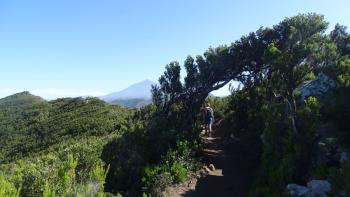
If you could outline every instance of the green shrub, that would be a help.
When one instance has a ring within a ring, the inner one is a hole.
[[[257,178],[253,187],[248,196],[256,197],[254,196],[269,197],[280,197],[285,196],[285,186],[293,180],[293,174],[295,170],[295,151],[293,133],[290,124],[290,120],[285,117],[284,104],[272,104],[267,108],[265,110],[265,128],[263,134],[263,151]]]
[[[55,197],[57,196],[55,192],[51,187],[48,182],[47,180],[44,187],[43,195],[41,196],[46,197]]]
[[[309,97],[304,101],[305,105],[298,110],[297,115],[298,128],[300,133],[305,136],[306,140],[307,139],[313,138],[316,131],[319,126],[320,122],[320,103],[318,99],[314,97]]]
[[[154,180],[152,184],[149,189],[151,196],[159,197],[164,195],[163,194],[163,193],[168,186],[172,184],[172,178],[170,174],[166,172],[164,173],[159,174],[154,177]]]
[[[340,169],[336,168],[332,168],[330,171],[329,175],[329,179],[332,185],[332,191],[333,195],[339,194],[341,193],[346,194],[342,196],[349,196],[350,194],[350,161],[346,161],[341,164],[341,168]]]
[[[20,188],[16,188],[13,184],[7,181],[4,176],[0,175],[0,196],[7,197],[19,197],[20,192]]]
[[[61,187],[58,191],[59,194],[62,195],[73,194],[74,192],[74,185],[76,178],[76,174],[75,172],[78,161],[73,157],[74,156],[70,154],[67,156],[67,160],[61,165],[59,170],[58,172],[59,182],[59,186]]]
[[[178,162],[173,162],[170,168],[170,174],[174,183],[181,183],[187,180],[188,176],[188,170],[182,165]]]
[[[148,165],[144,167],[143,174],[141,181],[144,188],[153,196],[160,196],[166,187],[172,184],[181,183],[187,180],[189,171],[194,168],[194,161],[190,158],[191,154],[191,150],[188,141],[178,141],[176,150],[169,150],[167,154],[163,157],[161,163],[154,165]]]

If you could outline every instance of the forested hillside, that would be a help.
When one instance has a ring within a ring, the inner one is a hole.
[[[136,98],[134,99],[117,99],[109,103],[111,103],[112,104],[125,106],[131,108],[140,108],[147,105],[152,103],[151,99],[145,99],[139,98],[141,99]]]
[[[243,145],[252,149],[257,158],[253,183],[247,186],[248,190],[240,193],[255,197],[275,197],[299,195],[300,189],[312,196],[324,195],[339,196],[350,196],[350,163],[349,158],[350,136],[349,132],[350,108],[350,35],[344,26],[338,24],[327,33],[328,23],[322,15],[310,13],[290,17],[271,27],[263,27],[242,37],[230,44],[207,49],[204,54],[194,57],[188,56],[184,63],[185,72],[184,81],[180,75],[182,66],[177,62],[172,62],[166,65],[164,74],[159,78],[159,84],[152,87],[153,104],[132,111],[116,106],[112,106],[94,98],[60,99],[48,102],[27,93],[22,93],[0,100],[1,155],[0,194],[11,196],[102,196],[110,195],[137,196],[164,196],[168,187],[186,181],[191,173],[197,171],[203,164],[201,158],[203,154],[202,115],[203,104],[210,102],[215,112],[216,127],[224,130],[227,143],[239,142],[238,146]],[[234,80],[239,82],[240,86],[231,88],[231,95],[225,98],[208,98],[209,93],[222,87]],[[313,180],[322,180],[322,184],[330,185],[330,190],[320,191],[306,184]]]
[[[0,159],[1,163],[12,161],[46,149],[50,146],[66,139],[71,139],[76,137],[93,136],[103,136],[117,130],[117,123],[125,124],[125,118],[130,114],[128,110],[124,108],[116,106],[111,106],[95,98],[74,98],[60,99],[48,102],[41,98],[30,94],[29,92],[23,92],[5,98],[0,100],[0,142],[1,150]]]
[[[51,184],[58,187],[47,189],[44,192],[54,192],[58,195],[67,195],[73,191],[67,187],[76,188],[81,188],[81,193],[86,192],[91,189],[86,179],[90,176],[94,176],[95,181],[102,181],[106,167],[104,166],[99,158],[104,144],[111,138],[119,135],[126,130],[127,124],[127,117],[131,116],[133,112],[123,107],[110,105],[96,98],[64,98],[51,101],[47,101],[39,97],[32,95],[28,92],[23,92],[1,99],[0,100],[0,142],[1,150],[0,155],[1,171],[3,175],[13,177],[13,182],[20,190],[21,196],[41,196],[44,191],[44,187]],[[3,190],[0,196],[6,196],[11,194]],[[74,185],[75,183],[80,185],[85,183],[87,187]],[[60,186],[57,182],[63,181]],[[88,191],[94,193],[99,191]]]

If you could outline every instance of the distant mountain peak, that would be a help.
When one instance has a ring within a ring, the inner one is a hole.
[[[140,82],[138,83],[156,83],[148,79],[146,79]]]
[[[13,96],[18,95],[16,96],[25,95],[31,95],[35,96],[28,91],[24,91],[22,92],[16,93],[11,96]]]
[[[25,97],[31,97],[44,100],[44,99],[38,96],[32,94],[28,91],[24,91],[22,92],[16,93],[12,95],[8,96],[2,99],[16,98]]]
[[[25,91],[17,93],[14,94],[1,99],[0,100],[0,104],[10,104],[8,103],[15,104],[27,102],[31,103],[32,102],[46,102],[46,100],[41,97],[32,94],[28,91]]]
[[[146,80],[141,81],[131,85],[128,87],[120,91],[111,93],[107,95],[100,97],[103,100],[107,102],[111,103],[116,100],[121,99],[145,99],[149,100],[151,97],[151,86],[156,84],[156,83],[150,80],[146,79]]]
[[[150,80],[147,79],[145,80],[135,83],[131,85],[127,88],[121,91],[123,91],[133,87],[138,87],[140,86],[142,88],[147,88],[148,86],[150,87],[155,84],[156,84],[156,83]]]

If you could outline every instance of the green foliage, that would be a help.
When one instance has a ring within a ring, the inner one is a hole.
[[[342,163],[340,169],[336,169],[334,168],[331,170],[330,175],[329,175],[332,186],[332,190],[333,194],[335,194],[344,193],[346,197],[347,196],[350,195],[350,163],[349,161],[345,161],[347,162]]]
[[[77,179],[78,173],[76,172],[79,161],[74,158],[72,154],[68,154],[65,159],[61,160],[58,158],[51,157],[53,163],[49,162],[45,164],[40,160],[46,158],[36,158],[34,162],[26,161],[26,163],[19,164],[11,167],[21,168],[21,165],[25,165],[22,171],[22,182],[19,183],[23,186],[21,190],[20,196],[45,196],[49,197],[62,196],[74,196],[74,194],[82,196],[105,196],[104,191],[104,187],[106,175],[108,168],[106,169],[101,161],[95,165],[90,174],[91,175],[84,180],[78,181]],[[5,184],[1,182],[1,186],[4,185]],[[8,173],[7,177],[11,178]]]
[[[128,126],[125,119],[131,115],[133,111],[117,106],[112,106],[94,98],[71,98],[59,99],[48,102],[40,98],[24,92],[0,100],[0,117],[1,137],[0,166],[0,171],[3,175],[0,188],[8,189],[11,184],[16,189],[19,196],[105,196],[104,186],[108,169],[100,159],[104,145],[126,130]],[[19,125],[13,122],[18,121]]]
[[[337,135],[341,143],[350,144],[350,123],[349,125],[350,117],[350,87],[340,87],[331,94],[326,97],[324,102],[321,105],[321,117],[324,122],[326,120],[334,125],[335,128],[333,132],[336,136]]]
[[[279,64],[282,60],[283,62],[282,57],[283,59],[282,55],[283,55],[281,51],[277,48],[275,43],[271,43],[270,45],[269,43],[267,50],[265,51],[264,58],[265,60],[272,63],[273,64]]]
[[[72,155],[68,155],[67,157],[67,161],[62,164],[64,165],[61,165],[58,171],[59,185],[59,187],[64,188],[64,191],[58,191],[59,194],[64,196],[69,194],[73,194],[73,186],[76,180],[75,170],[77,165],[77,160],[74,159]]]
[[[55,192],[55,191],[52,190],[48,182],[46,182],[44,188],[43,195],[41,196],[46,197],[55,197],[57,196]]]
[[[131,108],[138,108],[142,107],[151,103],[151,101],[150,99],[136,98],[134,99],[117,99],[112,101],[111,103],[113,104],[125,106]]]
[[[10,162],[16,159],[22,158],[30,154],[34,154],[51,146],[61,141],[77,137],[90,136],[100,136],[107,135],[112,132],[118,130],[117,123],[120,125],[126,125],[125,118],[129,116],[131,111],[125,108],[109,105],[95,98],[71,98],[59,99],[48,102],[38,97],[31,95],[27,92],[8,97],[0,100],[0,163]]]
[[[331,31],[330,36],[331,41],[337,46],[337,52],[340,56],[349,55],[350,53],[350,48],[348,47],[350,42],[350,36],[348,32],[347,31],[347,27],[343,26],[339,24],[336,24],[334,30]]]
[[[312,138],[315,134],[316,130],[318,127],[320,123],[320,102],[314,97],[310,97],[305,100],[305,105],[298,110],[298,127],[305,137]]]
[[[109,166],[106,170],[103,163],[101,161],[100,163],[96,165],[95,169],[92,170],[92,172],[90,172],[90,179],[93,180],[100,182],[98,183],[102,185],[106,184],[105,183],[105,180],[107,173],[109,169]],[[100,189],[101,190],[98,192],[103,192],[103,188],[102,190]],[[101,188],[103,187],[99,187]]]
[[[176,183],[181,183],[187,180],[189,171],[194,169],[195,165],[194,161],[191,158],[191,150],[188,141],[179,141],[176,150],[170,150],[165,156],[159,164],[155,165],[149,165],[145,166],[141,180],[143,185],[152,196],[162,196],[162,192],[170,185]]]
[[[250,196],[285,196],[285,186],[289,183],[297,182],[303,177],[296,177],[296,167],[300,164],[296,157],[298,149],[303,149],[303,151],[307,156],[302,155],[303,160],[302,164],[306,171],[309,170],[311,163],[311,157],[307,157],[309,152],[308,151],[307,144],[297,144],[290,120],[287,115],[285,109],[285,104],[281,103],[279,104],[271,104],[264,110],[265,124],[265,128],[262,136],[263,146],[263,153],[257,180],[256,184],[250,194]],[[297,115],[298,130],[303,139],[307,141],[312,140],[318,127],[320,119],[320,103],[315,97],[309,97],[305,102],[304,106],[299,108]]]
[[[313,179],[320,180],[324,180],[324,179],[328,180],[330,176],[333,176],[334,172],[337,171],[337,167],[334,166],[330,167],[328,165],[324,164],[318,164],[315,168],[311,170],[311,175]]]
[[[0,176],[0,196],[13,197],[19,197],[20,191],[21,190],[20,188],[16,188],[13,184],[9,182],[1,175]]]
[[[347,58],[342,58],[342,59],[337,61],[335,66],[336,67],[332,68],[333,73],[332,73],[335,77],[337,82],[340,87],[349,87],[350,85],[350,58],[346,57]]]
[[[285,117],[284,104],[272,104],[265,110],[265,127],[262,138],[264,144],[260,167],[255,185],[251,191],[250,196],[285,196],[285,192],[284,189],[287,183],[293,180],[293,174],[295,170],[295,154],[293,133],[290,127],[290,122]]]
[[[232,133],[236,136],[241,137],[249,135],[254,138],[259,138],[260,135],[264,127],[265,116],[264,111],[267,105],[264,102],[265,95],[266,93],[263,89],[263,87],[257,87],[253,89],[247,88],[234,92],[228,99],[227,114],[223,123],[229,128],[226,132]]]

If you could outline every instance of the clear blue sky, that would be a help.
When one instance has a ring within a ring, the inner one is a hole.
[[[132,0],[22,0],[1,0],[0,5],[0,97],[24,90],[28,90],[36,94],[50,99],[63,96],[94,95],[99,95],[122,89],[133,83],[147,79],[156,81],[163,72],[165,65],[171,61],[177,60],[182,64],[187,55],[193,55],[202,54],[208,47],[231,43],[243,35],[256,30],[261,26],[272,26],[285,18],[299,13],[314,12],[324,14],[331,28],[337,23],[350,26],[350,1],[346,0],[295,0],[291,1],[269,0],[262,1],[258,0],[245,1],[225,0],[157,0],[138,1]],[[228,91],[222,90],[217,94],[224,94]]]

